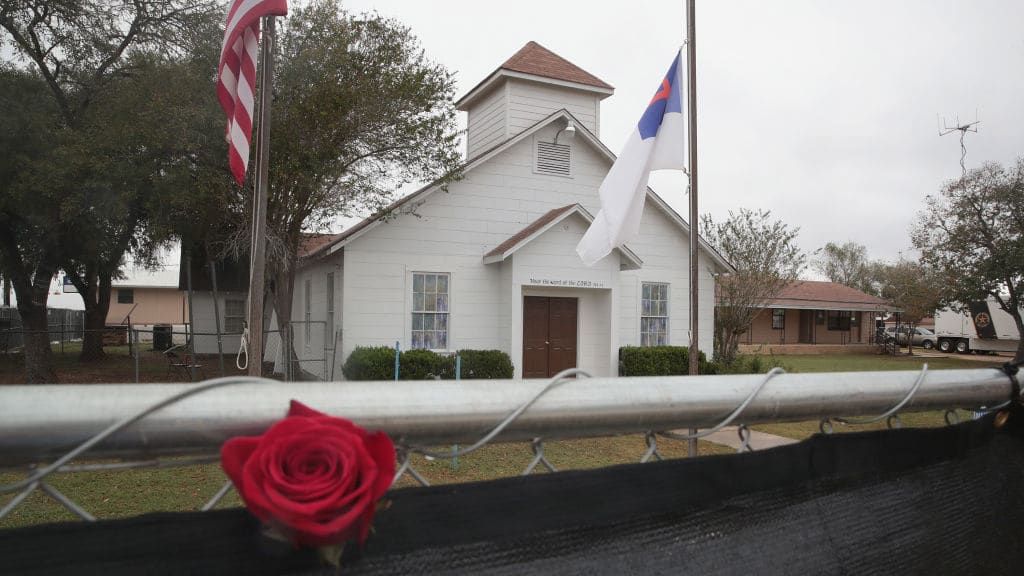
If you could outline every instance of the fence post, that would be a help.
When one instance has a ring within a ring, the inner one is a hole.
[[[399,380],[400,372],[400,342],[396,340],[395,347],[394,372],[394,380],[397,381]]]
[[[452,451],[453,455],[450,461],[451,463],[451,469],[453,472],[458,470],[458,455],[459,445],[455,443],[452,447]],[[456,352],[455,363],[455,379],[457,382],[461,381],[461,355]]]
[[[135,344],[132,349],[134,352],[134,363],[135,383],[140,383],[139,372],[139,346],[138,339],[139,341],[138,331],[130,327],[131,332],[130,335],[133,340]]]

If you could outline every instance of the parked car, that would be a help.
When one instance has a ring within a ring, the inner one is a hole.
[[[935,347],[937,338],[934,332],[927,328],[919,327],[914,328],[912,333],[909,326],[901,326],[898,334],[895,326],[887,326],[884,333],[886,341],[891,341],[895,338],[900,346],[906,346],[908,341],[908,334],[913,346],[921,347],[925,349],[932,349]]]

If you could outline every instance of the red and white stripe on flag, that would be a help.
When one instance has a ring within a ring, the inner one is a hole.
[[[220,57],[217,90],[220,103],[227,117],[226,137],[228,142],[230,169],[239,185],[243,185],[248,162],[254,113],[259,24],[260,18],[264,16],[283,16],[287,14],[287,0],[233,0],[228,11],[224,40]]]

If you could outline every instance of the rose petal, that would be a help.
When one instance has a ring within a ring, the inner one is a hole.
[[[396,454],[393,443],[387,435],[379,431],[368,435],[364,444],[368,453],[376,464],[377,474],[373,491],[374,498],[378,499],[385,494],[392,484],[396,466]]]
[[[287,415],[289,417],[309,417],[326,416],[326,415],[307,406],[296,400],[291,399],[289,409]]]
[[[242,476],[242,471],[246,462],[253,454],[260,442],[261,437],[235,437],[228,440],[222,445],[221,452],[221,462],[222,468],[236,487],[239,487]]]

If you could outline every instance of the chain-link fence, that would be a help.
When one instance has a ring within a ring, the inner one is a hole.
[[[246,374],[248,362],[253,361],[241,349],[245,335],[241,333],[194,332],[189,325],[114,325],[96,331],[83,328],[84,312],[71,310],[50,310],[49,336],[51,351],[51,366],[58,381],[66,383],[130,383],[199,381],[208,378]],[[302,380],[327,380],[333,376],[336,339],[327,333],[326,321],[294,322],[264,333],[265,350],[262,361],[264,376],[287,381]],[[0,384],[24,383],[25,371],[24,337],[32,332],[24,328],[15,310],[4,309],[0,321]],[[87,336],[102,340],[102,355],[82,355]]]
[[[84,310],[60,309],[52,308],[47,310],[47,324],[51,342],[61,345],[82,340],[84,333]],[[12,352],[19,352],[24,345],[24,336],[25,332],[20,314],[16,308],[10,307],[0,307],[0,354],[8,354]]]

